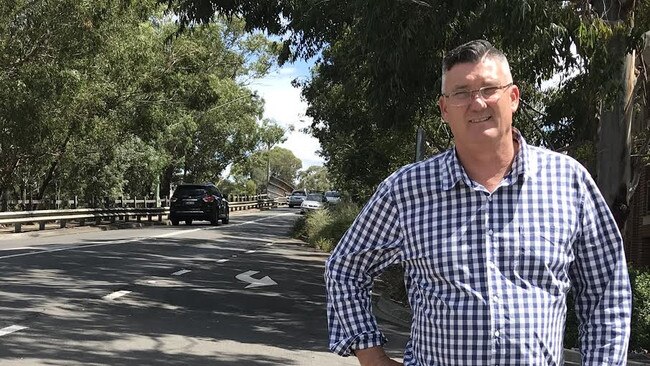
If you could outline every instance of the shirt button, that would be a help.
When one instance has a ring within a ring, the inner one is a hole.
[[[493,235],[493,231],[491,228],[489,231],[488,229],[488,233],[491,237]]]
[[[495,295],[494,297],[493,295],[493,301],[495,302],[499,302],[499,297]]]
[[[500,332],[501,331],[497,330],[494,332],[494,336],[498,338],[500,336]]]
[[[487,198],[488,201],[492,201],[492,195],[488,195]]]

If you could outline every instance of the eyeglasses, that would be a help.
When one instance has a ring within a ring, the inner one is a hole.
[[[494,102],[500,99],[502,95],[501,90],[502,90],[513,85],[513,82],[500,86],[488,86],[473,90],[463,90],[451,93],[452,94],[443,94],[444,97],[447,98],[451,106],[467,106],[473,101],[474,95],[478,95],[486,102]]]

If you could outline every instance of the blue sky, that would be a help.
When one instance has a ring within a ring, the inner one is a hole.
[[[316,154],[320,147],[318,140],[307,134],[299,131],[311,124],[311,118],[304,116],[308,104],[300,98],[300,89],[292,87],[291,81],[297,78],[303,80],[309,78],[310,74],[309,68],[313,65],[313,60],[305,62],[301,60],[291,64],[286,64],[282,67],[275,70],[264,78],[255,80],[248,86],[257,92],[265,101],[264,118],[269,118],[274,120],[283,127],[294,126],[294,131],[286,135],[287,141],[279,146],[289,149],[302,161],[302,168],[305,169],[313,165],[323,166],[323,159]]]

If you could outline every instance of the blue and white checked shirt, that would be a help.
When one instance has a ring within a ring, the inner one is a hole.
[[[583,365],[625,365],[631,314],[631,292],[620,233],[605,202],[587,171],[573,159],[544,149],[526,145],[524,139],[516,133],[520,146],[511,171],[492,194],[468,178],[453,149],[421,162],[403,167],[384,181],[344,236],[328,260],[325,273],[328,295],[328,312],[331,350],[345,357],[353,351],[386,343],[371,311],[370,293],[373,279],[396,260],[404,265],[409,301],[413,314],[410,340],[405,349],[404,362],[406,366],[539,365],[562,365],[567,292],[572,287],[576,295],[576,312],[581,323],[580,334]]]

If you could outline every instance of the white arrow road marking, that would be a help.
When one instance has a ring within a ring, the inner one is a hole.
[[[22,330],[26,329],[29,327],[14,325],[0,329],[0,337],[3,336]]]
[[[117,291],[103,297],[103,299],[108,300],[113,300],[128,294],[132,292],[131,291],[121,290],[119,291]]]
[[[268,276],[266,276],[260,279],[256,279],[252,277],[252,276],[260,272],[258,271],[249,270],[249,271],[240,274],[234,277],[239,280],[250,284],[244,288],[250,288],[266,286],[277,285],[277,283]]]
[[[180,270],[171,274],[174,276],[180,276],[184,274],[189,273],[192,271],[190,270],[182,269],[184,270]]]

